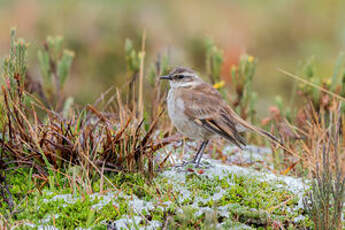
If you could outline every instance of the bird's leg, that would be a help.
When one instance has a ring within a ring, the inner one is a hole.
[[[203,141],[200,145],[200,146],[193,159],[193,163],[196,163],[198,159],[198,157],[200,153],[203,149],[203,147],[205,143],[205,141]]]
[[[194,158],[193,159],[193,160],[189,161],[185,161],[180,165],[175,167],[183,167],[188,164],[191,163],[196,164],[196,167],[199,167],[200,162],[204,151],[209,141],[207,140],[205,141],[203,141],[200,146]]]
[[[193,162],[196,163],[196,167],[199,167],[200,162],[205,149],[209,141],[207,140],[205,141],[203,141],[199,149],[194,158]]]

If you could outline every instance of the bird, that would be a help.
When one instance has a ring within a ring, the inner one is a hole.
[[[210,140],[218,136],[222,137],[242,149],[246,146],[246,139],[240,134],[246,130],[253,131],[274,141],[280,143],[278,139],[268,132],[262,129],[256,127],[247,122],[238,115],[225,101],[220,93],[211,85],[200,78],[196,72],[189,68],[185,67],[175,67],[168,75],[160,76],[160,80],[169,80],[170,86],[167,98],[167,102],[168,114],[173,124],[181,134],[191,139],[202,141],[202,142],[192,161],[198,168],[203,154]]]

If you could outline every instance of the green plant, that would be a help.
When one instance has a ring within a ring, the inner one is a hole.
[[[240,57],[238,66],[233,65],[230,71],[232,78],[232,85],[235,90],[236,94],[236,98],[233,104],[236,110],[240,115],[243,119],[249,119],[253,123],[255,123],[255,103],[257,96],[252,87],[253,78],[255,74],[256,63],[257,61],[254,57],[245,54]],[[218,89],[223,96],[227,101],[232,101],[229,100],[231,93],[227,92],[224,86],[226,82],[221,78],[221,74],[223,62],[223,51],[218,48],[211,40],[206,40],[206,73],[209,78],[210,82],[213,84],[214,88]]]
[[[128,77],[130,78],[129,83],[129,85],[127,97],[127,104],[134,113],[137,114],[138,108],[137,109],[139,99],[138,90],[139,92],[139,87],[138,82],[140,71],[140,65],[142,54],[141,56],[140,51],[136,51],[131,40],[130,39],[126,39],[125,44],[125,52],[127,68]]]
[[[9,56],[4,59],[3,66],[2,77],[5,82],[5,86],[9,91],[9,96],[13,99],[19,100],[18,103],[23,102],[24,90],[25,85],[24,85],[26,78],[26,72],[27,68],[26,63],[27,49],[29,45],[26,41],[20,38],[18,40],[16,37],[16,31],[13,27],[10,32],[10,49]]]
[[[2,98],[0,102],[4,101],[4,107],[6,108],[1,107],[1,118],[0,116],[2,127],[1,125],[2,130],[6,130],[6,125],[7,127],[9,121],[16,120],[16,112],[25,106],[24,101],[25,98],[24,91],[26,72],[26,52],[29,44],[22,39],[16,39],[16,31],[13,27],[10,32],[10,51],[9,56],[5,59],[3,63],[2,76],[1,76],[4,83],[2,86],[2,92],[6,92],[6,97]],[[4,169],[6,168],[6,162],[4,156],[6,153],[1,144],[6,138],[6,134],[2,132],[0,134],[0,192],[2,195],[2,199],[7,206],[10,211],[12,210],[14,206],[13,197],[10,191],[8,183]],[[13,101],[13,103],[9,103],[9,100]],[[5,110],[9,111],[9,113],[5,113]]]
[[[209,39],[207,40],[206,41],[206,64],[205,62],[206,68],[206,73],[210,80],[212,84],[215,84],[221,82],[221,71],[223,60],[223,51],[218,48],[217,47],[213,42],[213,41]]]
[[[274,146],[272,149],[276,169],[283,169],[282,173],[295,172],[298,176],[310,174],[309,168],[316,164],[313,156],[315,149],[312,145],[319,140],[321,135],[325,132],[324,127],[331,124],[330,116],[336,112],[336,108],[339,103],[345,101],[343,94],[343,86],[342,82],[345,82],[344,54],[340,53],[334,68],[333,73],[330,78],[322,78],[319,74],[316,68],[315,58],[313,57],[304,62],[297,72],[303,77],[300,77],[280,69],[281,73],[296,80],[292,89],[290,102],[286,103],[278,96],[275,101],[275,106],[270,107],[270,116],[261,121],[264,126],[274,128],[287,147],[295,154],[291,154],[284,151],[277,152],[277,150]],[[343,114],[345,110],[344,102],[340,104],[339,114]],[[295,95],[299,96],[297,101]]]
[[[44,100],[48,106],[52,106],[58,111],[60,111],[69,104],[64,106],[64,100],[62,92],[70,71],[74,57],[74,52],[63,48],[63,43],[64,39],[60,36],[54,37],[48,36],[43,46],[43,49],[39,50],[37,55],[41,72],[43,79],[43,91],[41,94],[42,100]]]
[[[341,123],[344,118],[340,113],[340,104],[337,113],[333,113],[330,115],[332,121],[329,126],[325,131],[325,133],[318,141],[315,145],[314,153],[316,154],[316,166],[313,172],[312,187],[308,195],[304,201],[305,206],[314,223],[315,229],[320,230],[343,229],[342,217],[345,198],[345,174],[344,161],[341,157],[341,153],[344,149],[340,137],[340,133],[344,131],[341,126]]]
[[[252,56],[242,55],[239,62],[238,66],[232,66],[231,72],[232,78],[232,84],[235,89],[237,97],[233,104],[236,110],[241,116],[242,118],[246,119],[248,118],[254,125],[255,121],[255,109],[254,107],[257,96],[257,94],[253,91],[252,86],[253,78],[255,74],[256,62],[258,61]]]
[[[167,55],[158,55],[156,60],[154,64],[151,65],[150,71],[148,75],[148,79],[150,84],[153,89],[153,94],[151,108],[151,121],[162,109],[162,105],[166,97],[166,93],[162,90],[161,82],[159,77],[163,75],[165,75],[169,73],[169,59]]]
[[[340,96],[344,97],[345,93],[344,88],[345,76],[344,61],[344,53],[340,53],[337,59],[336,63],[334,67],[333,74],[328,78],[323,78],[319,75],[317,73],[315,65],[315,60],[312,56],[304,65],[302,69],[301,73],[304,78],[310,84],[301,83],[298,88],[299,94],[306,98],[311,100],[316,111],[324,110],[328,111],[332,107],[330,98],[329,94],[325,93],[325,90],[339,95]],[[345,107],[343,104],[341,110],[344,111]],[[309,85],[313,84],[314,86]],[[322,88],[322,90],[319,89]]]

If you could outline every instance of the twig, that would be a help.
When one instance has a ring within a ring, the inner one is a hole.
[[[143,116],[143,86],[144,64],[145,52],[146,34],[146,30],[144,30],[142,40],[142,45],[140,54],[140,61],[139,80],[139,90],[138,109],[138,113],[139,111],[138,118],[140,120],[142,120]]]
[[[285,75],[290,77],[294,79],[302,82],[308,85],[318,89],[321,91],[326,93],[332,96],[333,96],[338,99],[345,102],[345,98],[324,88],[316,84],[306,80],[298,76],[288,72],[279,68],[277,70]]]

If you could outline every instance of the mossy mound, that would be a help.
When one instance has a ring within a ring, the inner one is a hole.
[[[311,227],[311,222],[305,214],[303,209],[302,200],[306,187],[302,180],[284,176],[277,176],[268,172],[261,172],[251,169],[234,166],[223,165],[212,160],[208,160],[201,168],[196,169],[190,166],[169,169],[161,173],[156,177],[151,185],[147,184],[142,176],[137,174],[119,174],[111,176],[110,179],[119,190],[107,188],[108,192],[99,193],[99,183],[94,183],[93,193],[80,193],[77,189],[73,192],[68,185],[65,190],[57,189],[47,189],[41,192],[33,192],[23,200],[16,200],[21,210],[12,221],[16,223],[21,223],[22,228],[38,228],[46,226],[55,227],[59,229],[89,228],[94,229],[133,229],[160,229],[167,225],[169,229],[268,229],[281,226],[287,229],[303,229]],[[26,185],[22,180],[17,178],[12,190],[25,191]],[[23,170],[22,178],[26,178]],[[62,178],[60,183],[65,183]]]

